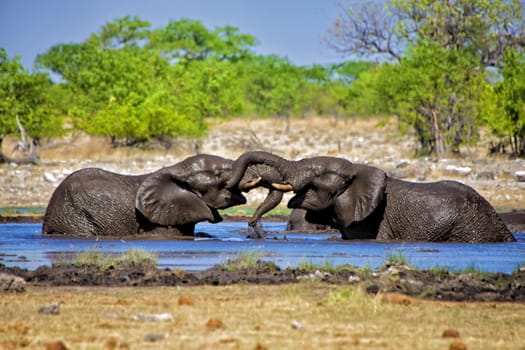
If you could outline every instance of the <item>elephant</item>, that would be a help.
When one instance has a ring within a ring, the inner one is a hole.
[[[248,192],[254,188],[261,187],[268,189],[267,197],[264,200],[258,207],[248,222],[249,227],[255,228],[258,222],[264,214],[277,206],[281,201],[283,197],[283,191],[273,188],[271,183],[279,183],[285,180],[282,174],[277,171],[277,169],[262,163],[260,164],[251,164],[246,167],[241,175],[242,177],[236,180],[236,184],[229,185],[228,189],[234,187],[244,192]]]
[[[246,199],[239,190],[224,188],[231,175],[233,161],[214,155],[201,154],[187,158],[180,162],[148,174],[138,175],[124,175],[111,172],[98,168],[85,168],[72,173],[59,184],[52,195],[45,212],[42,229],[42,235],[88,237],[114,236],[121,237],[151,237],[158,236],[178,238],[194,235],[195,223],[206,220],[213,223],[223,221],[218,210],[246,203]]]
[[[307,210],[299,208],[294,208],[291,212],[288,219],[286,227],[286,231],[291,231],[314,232],[323,232],[332,231],[331,225],[327,224],[322,224],[322,216],[319,220],[315,220],[311,218],[309,220],[305,217],[310,215]]]
[[[421,183],[405,181],[387,176],[386,172],[378,168],[362,164],[355,164],[343,158],[322,156],[290,161],[269,152],[251,151],[243,154],[234,162],[232,176],[227,184],[228,188],[236,185],[245,174],[245,168],[263,163],[267,167],[273,167],[285,180],[278,183],[270,183],[272,188],[282,191],[294,191],[295,195],[288,202],[288,208],[299,208],[307,210],[305,217],[310,223],[327,224],[341,232],[343,239],[367,239],[442,242],[466,242],[470,243],[511,242],[516,240],[491,205],[471,187],[455,181],[440,181],[432,183]]]

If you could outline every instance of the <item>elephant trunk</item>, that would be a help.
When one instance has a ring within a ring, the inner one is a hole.
[[[226,186],[228,188],[232,188],[238,185],[245,173],[245,172],[249,165],[264,164],[270,166],[281,174],[282,178],[287,179],[290,173],[294,168],[294,162],[291,162],[277,155],[268,152],[258,151],[251,151],[243,154],[236,160],[234,161],[232,169],[232,175]],[[283,190],[286,188],[277,188],[278,189]],[[282,184],[277,184],[278,186]]]

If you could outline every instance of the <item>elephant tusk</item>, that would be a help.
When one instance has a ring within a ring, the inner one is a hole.
[[[257,179],[250,181],[246,182],[242,187],[244,189],[250,189],[258,185],[259,183],[262,179],[262,177],[258,177]]]
[[[284,184],[276,183],[272,183],[272,187],[278,190],[286,192],[289,191],[293,191],[293,186],[290,184]]]

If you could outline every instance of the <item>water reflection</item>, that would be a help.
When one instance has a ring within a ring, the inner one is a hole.
[[[264,223],[264,230],[268,232],[265,240],[248,240],[244,231],[247,227],[245,222],[225,222],[215,225],[204,223],[198,224],[196,230],[212,234],[215,238],[199,238],[193,241],[175,241],[143,240],[125,241],[121,240],[99,241],[92,239],[61,239],[40,237],[41,224],[0,224],[0,263],[24,268],[33,269],[41,265],[49,265],[58,258],[81,251],[96,250],[109,253],[119,253],[136,248],[158,253],[159,268],[175,268],[191,271],[202,270],[236,257],[241,252],[257,252],[265,260],[273,261],[283,268],[304,263],[340,265],[347,264],[363,267],[378,268],[391,254],[400,254],[411,264],[420,268],[445,267],[451,270],[474,268],[484,271],[510,273],[525,263],[525,234],[516,234],[518,242],[512,243],[482,244],[455,244],[417,243],[389,243],[370,241],[362,242],[329,240],[334,234],[291,234],[284,231],[286,223]]]

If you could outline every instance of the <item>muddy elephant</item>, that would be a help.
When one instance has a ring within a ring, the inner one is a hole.
[[[216,223],[223,220],[217,210],[246,203],[246,199],[238,189],[226,189],[225,185],[232,172],[232,160],[212,155],[196,155],[188,158],[174,165],[143,175],[123,175],[96,168],[81,169],[68,176],[55,190],[50,200],[44,217],[42,231],[43,235],[61,235],[83,237],[116,236],[120,237],[137,235],[177,237],[194,235],[195,223],[202,221]]]
[[[418,183],[405,181],[389,177],[385,172],[377,168],[361,164],[354,164],[344,158],[328,157],[315,157],[294,161],[290,161],[271,153],[255,151],[243,154],[234,162],[232,177],[226,186],[233,187],[244,176],[246,168],[258,164],[263,164],[267,167],[273,167],[283,177],[285,181],[270,184],[273,188],[282,191],[294,191],[295,195],[288,203],[289,208],[301,208],[307,210],[306,216],[310,222],[330,225],[340,231],[343,239],[364,239],[478,243],[515,241],[514,237],[490,204],[472,188],[456,181],[442,181],[431,183]]]
[[[227,187],[230,188],[235,188],[244,192],[248,192],[255,188],[261,187],[268,190],[268,194],[264,200],[256,209],[254,213],[248,222],[248,226],[255,227],[263,215],[275,207],[281,202],[284,192],[273,187],[272,184],[281,183],[285,181],[285,177],[275,167],[262,163],[257,164],[248,164],[244,169],[243,173],[238,173],[239,177],[235,181],[235,183],[229,181]]]
[[[286,227],[286,231],[299,231],[307,233],[314,232],[325,232],[333,230],[332,225],[326,223],[322,224],[324,216],[324,211],[317,212],[319,217],[318,219],[309,217],[314,213],[301,208],[294,208],[291,212],[288,219]]]

